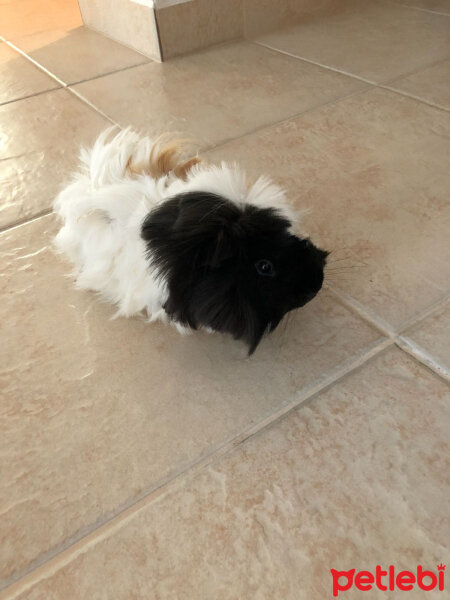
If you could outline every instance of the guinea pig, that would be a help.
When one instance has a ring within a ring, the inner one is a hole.
[[[71,182],[55,199],[54,209],[64,222],[55,239],[57,248],[73,262],[77,287],[97,291],[103,299],[118,306],[116,315],[129,316],[145,313],[149,321],[161,320],[172,323],[182,332],[199,329],[229,334],[247,344],[249,354],[253,353],[264,335],[274,330],[286,313],[309,302],[322,288],[327,252],[315,246],[309,239],[293,234],[295,216],[286,203],[284,191],[264,176],[251,185],[237,165],[209,165],[196,158],[181,161],[178,144],[139,136],[128,128],[111,137],[110,129],[100,135],[92,149],[81,151],[81,166]]]

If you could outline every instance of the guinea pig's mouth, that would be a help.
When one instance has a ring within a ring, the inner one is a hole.
[[[304,293],[294,301],[288,304],[285,308],[285,314],[293,310],[301,308],[314,299],[319,292],[320,288],[316,290]]]
[[[311,278],[309,289],[308,289],[302,293],[299,299],[300,301],[299,307],[303,306],[315,298],[322,288],[324,280],[324,275],[325,259],[324,262],[324,266],[322,270],[317,270]]]
[[[319,292],[322,286],[320,286],[320,288],[314,291],[311,291],[305,294],[304,295],[302,303],[302,306],[311,301]]]

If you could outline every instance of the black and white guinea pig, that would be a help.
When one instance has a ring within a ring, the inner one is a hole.
[[[316,295],[322,286],[327,253],[313,245],[309,239],[296,236],[292,230],[295,219],[280,188],[263,176],[250,186],[242,172],[236,165],[209,165],[196,158],[181,162],[178,144],[140,137],[129,128],[114,135],[108,130],[101,134],[92,149],[81,151],[81,166],[70,184],[56,197],[54,208],[64,223],[56,237],[56,245],[73,263],[78,288],[95,290],[107,301],[117,305],[117,315],[129,316],[145,313],[150,321],[161,320],[172,323],[182,332],[200,328],[230,334],[248,344],[249,354],[253,353],[265,333],[273,331],[286,313],[304,305]]]

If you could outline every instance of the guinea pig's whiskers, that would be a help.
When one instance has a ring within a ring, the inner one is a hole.
[[[327,282],[332,284],[337,283],[351,283],[355,281],[355,278],[352,278],[347,276],[343,276],[339,275],[340,276],[327,278]]]
[[[342,246],[344,247],[333,248],[330,252],[331,254],[335,254],[339,252],[346,251],[351,251],[352,249],[351,247],[347,246]]]
[[[351,270],[364,268],[364,265],[346,265],[348,266],[343,266],[332,268],[326,268],[325,271],[328,272],[348,272]]]
[[[351,249],[339,249],[330,252],[328,256],[326,261],[327,265],[349,261],[353,263],[361,262],[358,256],[358,260]]]
[[[352,255],[352,253],[351,249],[347,248],[342,248],[344,249],[336,249],[329,252],[328,256],[328,260],[332,259],[341,258],[342,258],[344,254],[344,258],[346,257],[344,253],[347,253],[348,257]]]
[[[329,282],[345,282],[354,281],[359,274],[356,270],[352,272],[333,272],[325,275],[325,280]]]
[[[349,257],[342,257],[336,258],[334,257],[328,258],[326,262],[327,266],[344,263],[343,264],[344,267],[346,263],[344,262],[349,261],[353,264],[359,265],[363,265],[367,266],[367,262],[364,262],[366,261],[360,259],[356,259],[352,256],[347,256]]]
[[[360,274],[362,269],[368,268],[367,264],[360,260],[355,260],[355,258],[351,256],[336,256],[336,252],[341,253],[348,249],[339,249],[331,254],[327,261],[324,272],[325,281],[330,284],[345,285],[351,285]]]
[[[354,260],[350,257],[345,257],[343,258],[332,259],[332,260],[327,259],[327,265],[333,265],[331,264],[341,263],[345,261]]]

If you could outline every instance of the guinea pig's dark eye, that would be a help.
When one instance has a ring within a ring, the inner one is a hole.
[[[259,274],[265,276],[274,276],[275,274],[275,270],[273,265],[269,260],[265,259],[261,259],[255,263],[255,267],[258,273]]]

